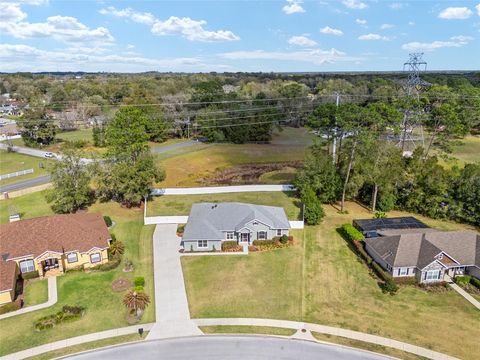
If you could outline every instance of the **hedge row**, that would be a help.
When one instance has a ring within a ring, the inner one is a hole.
[[[36,269],[35,271],[28,272],[26,273],[22,273],[22,278],[25,280],[31,279],[39,277],[39,273]]]
[[[463,275],[465,276],[457,276],[454,278],[454,282],[460,285],[465,285],[471,282],[471,276],[467,275]]]
[[[121,258],[119,257],[115,257],[110,261],[109,261],[106,263],[97,265],[90,268],[89,269],[93,271],[106,271],[111,270],[115,268],[120,264],[121,260]]]
[[[361,241],[365,238],[363,234],[352,225],[348,223],[341,225],[341,230],[346,239],[352,242],[355,241]]]
[[[85,312],[85,308],[80,306],[72,306],[64,305],[62,310],[54,314],[48,315],[41,318],[35,321],[33,325],[36,330],[39,331],[46,329],[52,328],[58,324],[71,321],[77,320],[83,316]]]
[[[238,245],[236,241],[226,241],[222,243],[222,248],[221,250],[225,252],[236,252],[241,251],[243,250],[242,246]]]
[[[474,277],[471,277],[470,282],[473,285],[479,289],[480,289],[480,280]]]
[[[4,305],[0,306],[0,314],[4,314],[10,312],[18,310],[21,308],[21,305],[19,301],[15,301],[15,302],[8,303]]]

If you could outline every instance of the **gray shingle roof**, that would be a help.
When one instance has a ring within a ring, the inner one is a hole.
[[[224,203],[203,203],[193,204],[191,210],[187,224],[184,231],[183,240],[219,240],[224,239],[224,235],[221,231],[237,231],[244,227],[249,221],[256,220],[265,224],[273,229],[289,229],[290,225],[283,208],[234,202],[226,202]]]
[[[443,251],[462,265],[476,265],[480,267],[480,234],[468,231],[453,231],[449,232],[435,231],[436,232],[429,231],[425,233],[404,233],[393,235],[365,239],[366,244],[378,253],[387,263],[393,267],[411,267],[415,266],[421,269],[434,261],[436,256]]]

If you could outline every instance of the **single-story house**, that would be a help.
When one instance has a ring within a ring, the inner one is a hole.
[[[365,238],[365,249],[371,257],[395,278],[414,277],[421,283],[430,283],[446,281],[458,275],[468,274],[480,278],[480,234],[472,231],[451,231],[445,232],[432,229],[395,229],[391,230],[384,230],[378,233],[379,237]]]
[[[111,239],[108,229],[101,214],[87,213],[71,214],[48,216],[12,222],[8,224],[0,225],[0,267],[1,271],[0,280],[0,304],[14,300],[14,289],[18,274],[22,274],[37,271],[40,277],[60,274],[68,269],[82,266],[86,268],[108,262],[108,250]]]
[[[191,211],[186,225],[184,231],[182,242],[183,246],[186,251],[204,251],[221,250],[221,244],[225,241],[235,241],[241,245],[249,245],[256,240],[270,240],[276,237],[289,234],[290,224],[283,208],[234,202],[226,202],[224,203],[200,203],[192,205]]]
[[[406,217],[383,218],[365,219],[361,219],[353,220],[353,226],[357,228],[367,238],[374,237],[378,236],[378,232],[384,230],[391,230],[410,229],[413,231],[420,229],[428,229],[429,227],[425,224],[414,217],[410,216]]]

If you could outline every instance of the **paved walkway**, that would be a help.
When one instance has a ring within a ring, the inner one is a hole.
[[[156,316],[156,323],[150,332],[147,337],[148,340],[175,337],[201,335],[202,333],[194,323],[190,320],[190,316],[182,269],[180,261],[180,243],[181,239],[176,235],[177,224],[165,224],[163,225],[157,225],[153,235],[154,257],[155,306]]]
[[[48,301],[44,303],[36,305],[25,307],[19,310],[0,315],[0,320],[14,316],[23,314],[47,308],[55,304],[58,300],[57,295],[57,286],[56,277],[52,276],[47,278],[48,284]]]
[[[478,309],[480,310],[480,302],[478,301],[464,290],[452,281],[451,277],[447,282],[449,285],[451,287],[456,291],[469,302]]]
[[[19,360],[34,356],[37,356],[44,353],[72,346],[90,342],[114,337],[138,333],[138,329],[142,328],[146,331],[150,331],[154,324],[152,322],[147,324],[142,324],[121,328],[83,335],[46,344],[25,350],[7,355],[0,358],[3,360]]]
[[[421,347],[398,341],[378,336],[345,329],[315,324],[283,320],[263,319],[249,318],[219,318],[215,319],[194,319],[193,321],[199,326],[216,326],[220,325],[229,326],[257,326],[276,327],[294,329],[305,329],[309,331],[343,337],[351,339],[393,348],[427,358],[435,360],[454,360],[456,358]]]
[[[151,195],[182,195],[205,194],[224,193],[247,192],[275,192],[292,191],[296,189],[292,185],[287,184],[285,185],[249,185],[227,186],[204,187],[182,188],[160,188],[152,190]]]

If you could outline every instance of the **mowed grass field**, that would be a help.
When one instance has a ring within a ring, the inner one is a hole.
[[[33,173],[10,178],[2,180],[0,180],[0,186],[28,179],[47,174],[46,168],[53,160],[45,159],[17,153],[10,153],[4,150],[0,150],[0,174],[2,175],[29,169],[34,169]],[[39,167],[41,163],[44,167]]]
[[[126,319],[127,310],[122,303],[123,292],[114,293],[111,289],[111,282],[118,278],[126,278],[132,281],[135,276],[145,276],[145,292],[151,296],[151,303],[143,315],[142,322],[151,322],[155,320],[152,254],[152,238],[154,226],[143,226],[143,209],[126,209],[115,203],[95,203],[88,211],[109,215],[116,224],[110,231],[125,244],[125,253],[121,264],[116,269],[104,272],[76,273],[68,273],[57,278],[58,292],[58,303],[50,308],[6,319],[0,320],[0,356],[35,346],[54,341],[80,335],[129,325]],[[4,223],[8,222],[8,206],[16,206],[24,218],[28,218],[51,214],[50,209],[44,198],[44,191],[0,202],[0,222]],[[59,311],[63,305],[80,305],[86,307],[86,314],[81,320],[62,324],[54,328],[38,332],[34,330],[33,323],[36,319]],[[129,273],[122,272],[123,264],[127,259],[132,260],[134,267],[134,271]]]
[[[201,185],[200,179],[211,177],[217,170],[222,170],[236,165],[298,161],[303,161],[308,150],[308,146],[313,142],[313,135],[304,128],[287,128],[280,132],[275,132],[271,144],[202,144],[194,147],[175,150],[167,153],[156,155],[157,163],[165,169],[167,175],[165,180],[157,185],[164,187],[191,187]]]
[[[287,216],[291,220],[296,220],[301,219],[301,205],[299,200],[295,196],[295,192],[241,192],[237,193],[204,194],[200,195],[171,195],[157,196],[148,201],[147,206],[147,216],[176,215],[189,215],[192,204],[203,202],[240,202],[256,204],[260,205],[277,206],[283,207]]]
[[[325,206],[326,216],[321,225],[295,231],[296,246],[263,253],[252,253],[245,257],[186,257],[182,259],[190,310],[192,317],[254,317],[297,320],[336,326],[383,336],[429,348],[465,359],[475,359],[480,350],[480,312],[455,292],[447,290],[441,293],[429,292],[416,287],[402,287],[395,296],[383,294],[366,267],[349,248],[343,239],[336,231],[337,227],[356,218],[371,218],[371,213],[354,203],[347,203],[348,214],[339,214],[333,207]],[[428,224],[445,230],[464,229],[470,227],[450,222],[433,221],[417,216]],[[407,215],[402,212],[391,212],[389,216]]]

